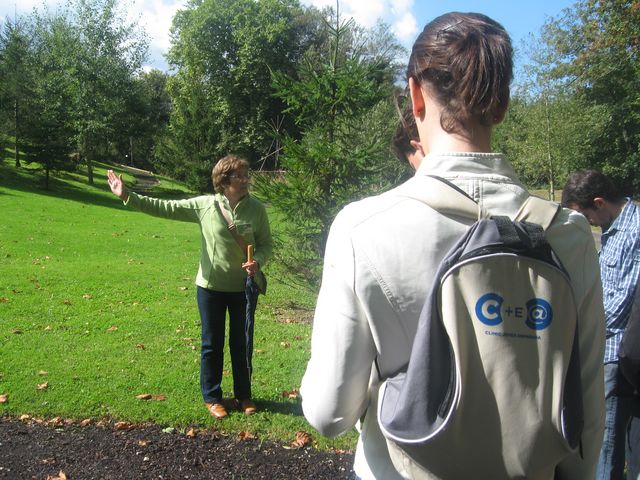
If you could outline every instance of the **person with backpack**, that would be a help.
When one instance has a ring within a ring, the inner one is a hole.
[[[326,246],[323,273],[313,324],[311,355],[300,388],[304,416],[321,434],[332,437],[357,427],[359,437],[354,460],[355,477],[363,479],[438,478],[450,480],[464,478],[593,479],[602,440],[604,417],[603,375],[604,323],[601,283],[594,241],[585,218],[569,209],[555,208],[545,231],[537,240],[549,243],[566,272],[569,287],[565,292],[567,311],[574,311],[565,350],[579,351],[578,380],[565,391],[567,384],[551,381],[567,377],[566,364],[549,375],[504,356],[502,368],[511,367],[519,389],[526,383],[534,403],[559,405],[558,398],[567,395],[576,400],[567,407],[525,412],[540,417],[546,431],[556,431],[555,436],[538,439],[503,408],[498,410],[490,395],[465,401],[475,409],[471,424],[459,423],[445,437],[435,434],[439,453],[429,455],[429,443],[420,446],[420,453],[407,447],[403,456],[390,455],[396,443],[382,432],[379,414],[382,386],[408,369],[422,311],[442,260],[477,220],[462,213],[457,199],[466,199],[480,212],[512,219],[530,196],[503,155],[491,152],[491,131],[506,115],[512,71],[512,48],[509,36],[501,25],[482,14],[451,12],[428,23],[414,44],[407,69],[412,108],[425,156],[411,179],[390,191],[349,204],[334,219]],[[488,325],[478,327],[482,335],[505,339],[508,331],[499,332],[495,326],[502,318],[516,329],[529,329],[530,334],[512,338],[514,345],[528,345],[534,361],[548,365],[550,353],[535,349],[549,322],[562,323],[565,318],[546,316],[543,308],[530,315],[521,306],[509,307],[495,294],[483,298],[477,312]],[[451,363],[435,363],[425,370],[426,380],[460,378],[450,374]],[[476,386],[493,378],[484,370],[481,357],[477,368],[467,371]],[[447,353],[449,344],[437,341],[427,347]],[[502,398],[509,395],[513,385],[509,380],[500,385]],[[576,419],[571,432],[560,431],[568,418]],[[466,389],[466,383],[459,380],[446,394]],[[452,204],[440,196],[442,190],[455,193]],[[453,340],[456,332],[448,331],[444,341]],[[521,406],[515,401],[507,406],[519,411]],[[415,397],[415,403],[428,403],[427,398]],[[521,449],[523,436],[531,447]],[[440,410],[434,412],[434,420],[442,419]],[[448,303],[439,306],[442,312],[452,306]],[[449,396],[446,406],[456,405]],[[573,436],[569,445],[564,436]]]
[[[640,479],[640,397],[633,394],[634,389],[620,369],[619,350],[629,323],[640,273],[640,208],[629,198],[622,196],[611,180],[602,173],[592,170],[574,172],[569,178],[563,190],[562,204],[583,214],[592,226],[601,227],[602,231],[599,259],[602,280],[606,330],[606,344],[604,358],[606,418],[603,444],[599,460],[597,478],[603,480],[624,478],[625,456],[627,465],[627,478]],[[637,343],[636,351],[640,348]]]

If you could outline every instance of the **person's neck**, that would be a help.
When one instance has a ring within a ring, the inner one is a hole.
[[[491,127],[477,126],[470,132],[466,132],[462,134],[445,132],[442,128],[431,132],[428,144],[428,151],[434,153],[457,152],[482,153],[491,152]]]
[[[228,199],[227,200],[231,209],[234,210],[237,205],[244,196],[238,196],[230,195],[224,192],[224,196]]]

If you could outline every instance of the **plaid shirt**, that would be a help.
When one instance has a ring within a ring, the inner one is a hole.
[[[602,235],[601,240],[602,246],[599,257],[602,280],[606,327],[606,339],[604,363],[617,362],[619,345],[628,321],[640,272],[640,209],[628,198],[627,203],[619,215]]]

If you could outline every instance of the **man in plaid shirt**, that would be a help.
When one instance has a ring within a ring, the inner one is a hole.
[[[606,327],[605,366],[605,403],[606,413],[604,439],[597,471],[597,479],[623,479],[626,455],[628,478],[640,479],[640,397],[635,395],[632,388],[618,368],[618,354],[619,344],[628,322],[640,273],[640,208],[629,199],[622,197],[607,177],[597,171],[587,170],[572,174],[564,188],[562,198],[563,205],[582,213],[592,225],[602,227],[600,261]]]

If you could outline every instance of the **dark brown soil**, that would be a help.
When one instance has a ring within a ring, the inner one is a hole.
[[[197,431],[193,437],[180,432],[163,432],[161,427],[154,425],[115,425],[107,423],[90,424],[86,426],[67,424],[61,420],[45,422],[0,416],[0,479],[101,479],[303,479],[347,479],[351,477],[353,454],[321,452],[310,447],[288,448],[273,443],[222,435],[214,430]]]

